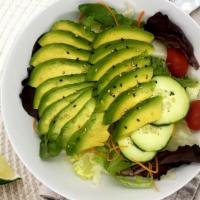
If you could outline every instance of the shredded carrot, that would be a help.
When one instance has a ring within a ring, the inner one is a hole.
[[[109,140],[111,145],[111,148],[114,149],[114,150],[116,154],[120,154],[120,150],[119,147],[116,146],[113,141],[112,137],[110,136]]]
[[[154,189],[158,192],[159,192],[159,189],[153,177],[153,175],[150,171],[149,173],[150,177],[153,184]],[[152,170],[152,165],[149,161],[148,165],[149,163],[149,169]]]
[[[80,13],[78,20],[80,23],[81,21],[84,17],[84,14],[82,13]]]
[[[38,120],[34,119],[33,120],[32,126],[34,131],[37,132],[38,131],[37,128],[37,121]]]
[[[119,23],[116,17],[116,16],[111,8],[103,2],[102,1],[98,1],[98,3],[108,10],[112,16],[114,21],[117,27],[118,25],[119,27]]]
[[[145,13],[144,11],[141,11],[137,19],[137,25],[139,29],[141,26],[142,19]]]

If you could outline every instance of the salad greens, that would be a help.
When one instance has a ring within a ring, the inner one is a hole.
[[[197,99],[200,88],[200,83],[186,74],[181,77],[173,77],[166,60],[167,54],[167,46],[182,47],[187,59],[194,67],[198,67],[197,62],[193,54],[193,48],[181,29],[171,22],[169,18],[161,13],[156,14],[148,19],[146,24],[143,20],[144,12],[128,17],[123,15],[115,9],[102,3],[88,3],[79,5],[80,16],[78,22],[67,20],[61,20],[54,23],[49,31],[41,36],[36,43],[30,64],[32,66],[29,70],[28,77],[23,83],[23,89],[20,96],[25,110],[42,124],[42,128],[37,131],[41,140],[40,147],[40,158],[44,160],[51,159],[65,151],[75,173],[83,179],[98,183],[102,174],[108,174],[121,185],[131,188],[146,188],[153,187],[153,179],[158,179],[170,169],[193,162],[200,162],[199,154],[200,150],[196,138],[184,121],[189,109],[191,100]],[[154,43],[155,39],[162,40],[161,48]],[[35,108],[32,102],[39,102]],[[181,40],[177,39],[180,35]],[[188,44],[189,48],[185,48]]]

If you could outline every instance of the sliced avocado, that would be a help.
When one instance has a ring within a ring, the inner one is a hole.
[[[73,46],[79,49],[89,50],[93,49],[92,48],[89,42],[86,40],[79,37],[76,37],[73,33],[66,31],[59,30],[55,30],[47,33],[43,36],[42,37],[38,42],[41,46],[45,46],[51,44],[61,43]]]
[[[148,48],[145,46],[141,46],[136,48],[122,49],[116,52],[114,52],[110,54],[101,60],[92,67],[89,70],[87,76],[87,80],[93,81],[97,81],[110,69],[116,65],[124,61],[140,55],[145,52],[148,54],[150,54],[153,50],[153,48]]]
[[[84,61],[88,61],[88,60],[90,56],[90,52],[85,50],[81,50],[69,45],[63,44],[50,44],[40,48],[39,50],[34,53],[32,57],[30,62],[31,66],[35,66],[34,67],[46,61],[58,58],[72,59],[73,60],[80,61],[78,60]]]
[[[52,26],[52,30],[58,30],[69,31],[76,35],[77,36],[79,36],[91,42],[94,40],[95,35],[94,33],[89,31],[85,29],[85,27],[80,24],[74,22],[74,21],[65,20],[61,20],[57,22]]]
[[[33,87],[37,87],[45,81],[51,78],[52,78],[64,75],[80,74],[85,73],[87,72],[90,66],[88,63],[81,61],[76,61],[64,59],[56,59],[48,61],[47,61],[41,64],[39,64],[36,68],[35,67],[31,73],[28,84]]]
[[[154,82],[150,82],[148,83],[144,83],[140,85],[136,88],[132,88],[124,92],[115,99],[108,109],[105,114],[104,119],[105,124],[111,124],[118,120],[129,110],[139,103],[151,97],[155,88],[156,83]]]
[[[131,47],[140,48],[138,47],[143,46],[147,48],[147,49],[151,49],[152,47],[152,45],[148,43],[140,41],[134,40],[122,40],[124,41],[118,40],[120,41],[113,41],[105,44],[96,49],[94,54],[91,55],[90,60],[91,63],[94,64],[108,55],[113,52],[115,52],[121,49],[128,48],[133,48]]]
[[[72,155],[80,153],[88,149],[99,146],[103,146],[106,141],[107,141],[109,137],[108,126],[104,125],[103,123],[103,119],[104,113],[94,113],[92,116],[83,127],[73,134],[67,144],[66,151],[68,155]]]
[[[84,125],[90,118],[95,109],[96,104],[96,100],[93,98],[92,97],[80,111],[77,115],[66,124],[65,125],[62,129],[61,132],[62,142],[62,146],[65,150],[66,148],[67,142],[69,141],[70,137]]]
[[[86,91],[78,97],[71,103],[66,107],[55,117],[50,126],[50,128],[48,134],[48,139],[51,141],[53,141],[57,139],[61,132],[61,130],[67,122],[77,115],[77,114],[83,107],[92,97],[92,89],[89,89]]]
[[[39,116],[41,116],[43,112],[47,107],[48,106],[57,101],[60,99],[64,98],[69,95],[74,93],[81,89],[89,87],[94,85],[94,83],[90,82],[84,82],[82,83],[78,83],[69,85],[56,88],[52,89],[44,95],[42,99],[41,100],[39,107]]]
[[[46,108],[43,113],[38,123],[38,130],[39,134],[46,134],[48,132],[49,128],[51,122],[58,113],[67,106],[79,96],[87,89],[83,89],[78,91],[77,92],[55,102]]]
[[[159,120],[162,112],[162,97],[160,96],[155,96],[157,97],[153,97],[143,102],[139,105],[132,109],[127,112],[124,117],[120,120],[116,129],[114,132],[113,137],[115,141],[118,141],[120,139],[131,135],[133,131],[134,131],[140,128],[149,123]]]
[[[123,74],[116,77],[112,80],[104,90],[100,93],[99,98],[99,103],[97,107],[98,111],[106,111],[114,100],[123,92],[129,89],[138,85],[138,83],[142,83],[149,82],[151,79],[153,75],[153,68],[151,67],[144,67],[132,71],[123,73]]]
[[[80,83],[85,81],[85,74],[79,74],[75,75],[72,75],[74,76],[68,75],[60,76],[58,77],[49,79],[41,84],[36,90],[35,93],[33,104],[34,109],[38,109],[40,102],[43,96],[46,93],[50,90],[54,88],[59,87],[66,85],[77,83]]]
[[[154,38],[153,34],[142,29],[134,27],[134,28],[126,26],[119,26],[107,30],[99,34],[94,41],[93,46],[95,49],[104,44],[108,42],[114,41],[117,40],[122,40],[129,39],[141,41],[150,43],[151,42],[152,42]]]
[[[123,73],[123,72],[127,72],[132,70],[136,68],[141,68],[147,66],[149,66],[151,64],[151,60],[150,57],[142,55],[125,61],[113,67],[104,74],[98,82],[97,94],[98,93],[100,93],[110,82],[114,77]]]

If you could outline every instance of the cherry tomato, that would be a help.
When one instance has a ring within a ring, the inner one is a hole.
[[[178,77],[184,77],[186,75],[188,68],[189,65],[185,56],[180,50],[173,48],[168,48],[167,51],[167,62],[166,60],[168,68],[172,75]]]
[[[189,128],[195,131],[196,131],[200,130],[200,100],[196,100],[191,103],[189,111],[187,115],[186,120],[187,123]]]

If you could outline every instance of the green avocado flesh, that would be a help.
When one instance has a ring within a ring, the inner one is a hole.
[[[154,37],[150,32],[145,31],[142,29],[129,27],[123,26],[118,26],[120,27],[115,27],[107,30],[99,34],[94,41],[93,46],[95,49],[104,44],[108,42],[114,41],[117,40],[122,40],[129,39],[141,41],[150,43],[151,42],[153,41]]]
[[[50,124],[55,117],[60,111],[66,107],[72,102],[86,90],[87,88],[86,89],[82,89],[68,96],[53,103],[46,108],[42,114],[38,123],[38,128],[39,134],[46,134],[48,132]]]
[[[107,124],[111,124],[118,120],[129,110],[138,104],[147,99],[151,97],[154,91],[155,85],[156,85],[155,82],[150,82],[142,84],[135,88],[135,87],[128,90],[124,92],[115,99],[106,112],[104,118],[104,122]]]
[[[62,145],[63,148],[66,149],[66,146],[68,142],[72,135],[82,127],[90,118],[95,109],[96,104],[96,100],[93,98],[89,100],[76,116],[67,123],[65,125],[62,129],[61,131]]]
[[[41,84],[39,87],[37,87],[34,98],[33,105],[34,109],[38,109],[40,102],[42,98],[45,94],[46,93],[50,90],[54,88],[60,87],[65,85],[69,85],[71,84],[85,82],[85,74],[79,74],[75,75],[67,75],[61,76],[54,78],[49,79]]]
[[[137,68],[141,68],[146,66],[150,66],[151,63],[150,58],[151,57],[143,56],[143,55],[125,61],[113,67],[105,73],[105,75],[101,77],[101,78],[98,82],[97,92],[98,94],[111,82],[113,78],[125,72],[127,72]]]
[[[77,37],[72,33],[67,31],[57,30],[56,31],[52,31],[47,33],[43,36],[42,37],[38,42],[41,46],[45,46],[51,44],[61,43],[65,44],[70,45],[77,48],[78,49],[91,50],[92,48],[89,42],[88,41],[81,38]]]
[[[48,132],[48,139],[51,141],[53,141],[57,139],[61,132],[61,130],[67,122],[77,115],[78,113],[84,106],[92,97],[92,91],[93,90],[89,89],[82,94],[76,99],[66,107],[55,117],[50,126],[50,128]]]
[[[36,66],[46,61],[58,58],[73,59],[71,60],[82,61],[88,61],[88,60],[90,56],[90,52],[85,50],[81,50],[69,45],[63,44],[50,44],[41,48],[33,54],[33,55],[30,62],[31,66],[38,67]]]
[[[106,141],[107,141],[109,137],[108,126],[104,125],[103,123],[103,119],[104,113],[98,113],[94,112],[94,113],[88,121],[83,127],[73,134],[67,144],[66,151],[68,155],[74,155],[82,152],[93,147],[102,146],[103,146]]]
[[[101,46],[97,49],[96,49],[94,54],[91,55],[90,60],[91,63],[94,64],[96,63],[108,55],[113,52],[115,52],[121,49],[130,48],[134,48],[132,47],[139,48],[141,46],[148,48],[146,49],[151,49],[152,47],[152,45],[148,43],[140,41],[134,40],[122,40],[124,41],[119,40],[121,41],[116,41],[107,43]]]
[[[90,66],[90,64],[86,63],[87,62],[68,60],[66,59],[55,59],[43,63],[39,65],[35,68],[33,70],[31,73],[28,84],[31,86],[36,88],[41,84],[47,80],[53,78],[60,76],[67,75],[78,74],[82,74],[87,72]]]
[[[56,88],[51,89],[50,91],[45,94],[41,100],[39,107],[39,116],[41,116],[44,111],[48,106],[57,101],[60,99],[65,98],[65,97],[74,93],[81,89],[93,86],[95,84],[91,82],[85,82],[83,83],[78,83],[69,85]]]
[[[52,26],[52,30],[59,30],[68,31],[72,32],[75,36],[78,36],[83,38],[91,42],[94,40],[95,36],[96,35],[92,32],[88,31],[84,28],[85,27],[81,25],[72,21],[68,20],[61,20],[57,22]]]
[[[151,79],[153,75],[153,68],[151,67],[142,67],[144,68],[139,68],[135,70],[128,72],[125,73],[113,79],[108,85],[100,94],[98,100],[99,98],[99,103],[97,106],[98,111],[106,111],[114,100],[123,92],[129,89],[138,85],[138,83],[142,83],[149,82]]]
[[[116,129],[113,136],[115,141],[117,141],[120,139],[131,135],[131,133],[139,128],[140,128],[149,123],[155,122],[156,121],[160,119],[162,111],[162,97],[160,96],[155,96],[157,97],[153,97],[143,102],[137,106],[127,112],[124,117],[120,120]]]
[[[116,65],[124,61],[140,55],[145,52],[145,53],[150,54],[153,52],[153,47],[148,49],[144,46],[139,46],[141,47],[135,47],[127,49],[122,49],[116,52],[114,52],[105,57],[105,58],[101,60],[97,63],[91,68],[89,70],[87,76],[87,80],[93,81],[97,81],[110,69]]]

